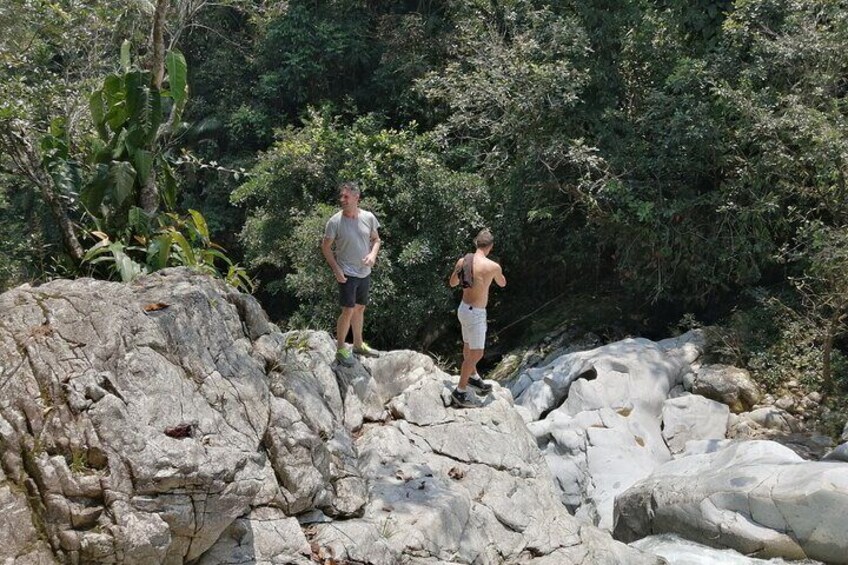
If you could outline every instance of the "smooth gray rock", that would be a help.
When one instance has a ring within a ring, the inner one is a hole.
[[[657,414],[672,387],[682,382],[683,375],[689,371],[691,364],[701,353],[704,343],[703,333],[693,331],[678,338],[654,342],[643,338],[623,340],[594,349],[560,356],[544,367],[526,371],[509,384],[519,411],[527,422],[537,420],[541,414],[562,404],[568,395],[571,414],[612,404],[613,408],[629,406],[627,395],[635,384],[644,385],[648,387],[640,397],[641,406]],[[578,378],[583,383],[576,392],[568,390]],[[603,382],[587,385],[599,379]]]
[[[731,366],[716,364],[706,364],[696,368],[693,379],[688,383],[687,390],[727,405],[733,413],[739,413],[751,410],[760,400],[762,394],[747,370]]]
[[[554,562],[656,562],[655,558],[622,551],[622,546],[610,545],[605,533],[579,525],[560,503],[547,466],[519,416],[513,411],[509,394],[497,386],[485,408],[444,411],[442,420],[434,420],[430,413],[418,423],[401,420],[365,425],[358,443],[363,474],[370,477],[369,499],[361,518],[313,525],[313,543],[320,544],[327,558],[379,564],[403,563],[405,556],[432,555],[433,563],[536,563],[532,559],[546,556]],[[405,406],[440,405],[442,400],[438,388],[426,385],[409,387],[405,392]],[[588,560],[590,555],[607,556],[594,561]],[[375,369],[382,360],[371,361]]]
[[[663,405],[662,416],[662,434],[670,450],[674,455],[683,452],[686,448],[687,442],[694,440],[724,439],[726,435],[729,410],[728,406],[696,394],[668,399]]]
[[[716,452],[730,445],[734,441],[727,439],[710,439],[706,440],[691,440],[686,442],[685,449],[679,456],[680,457],[692,455],[696,455]]]
[[[824,456],[822,459],[826,461],[835,461],[848,462],[848,441],[838,446]]]
[[[800,431],[801,427],[793,416],[781,408],[774,406],[764,407],[745,413],[739,415],[743,420],[747,420],[755,424],[760,427],[786,433],[794,433]]]
[[[616,522],[614,532],[615,538],[628,542],[656,533],[675,533],[694,541],[715,547],[729,547],[746,554],[761,557],[779,556],[790,559],[810,558],[833,563],[848,563],[845,541],[848,537],[848,523],[843,519],[848,502],[848,463],[804,461],[788,448],[770,441],[746,441],[733,443],[717,452],[680,458],[666,464],[616,498]]]
[[[702,332],[691,332],[679,338],[655,342],[645,339],[628,339],[591,350],[563,355],[545,367],[524,372],[511,385],[517,407],[544,454],[561,490],[561,500],[582,520],[610,530],[613,524],[613,503],[616,495],[650,474],[652,470],[672,458],[661,431],[661,413],[668,396],[690,372],[705,344]]]
[[[60,549],[60,559],[99,562],[118,552],[153,559],[192,559],[205,551],[231,522],[248,509],[259,487],[262,454],[258,450],[268,421],[268,389],[263,367],[253,360],[237,308],[225,298],[233,291],[219,282],[177,270],[146,277],[131,285],[89,280],[55,281],[36,288],[12,290],[0,296],[0,359],[14,369],[7,377],[0,413],[5,421],[4,446],[16,445],[32,454],[27,465],[8,457],[8,468],[15,477],[25,477],[44,504],[41,516],[50,545]],[[57,474],[56,455],[62,456],[75,471]],[[67,479],[72,475],[84,484]]]
[[[718,549],[690,541],[671,534],[662,534],[636,540],[630,545],[644,551],[658,555],[666,559],[670,564],[681,565],[821,565],[818,561],[807,560],[799,561],[795,560],[787,561],[781,558],[773,558],[766,560],[746,556],[732,549]]]
[[[793,410],[796,405],[796,400],[794,396],[790,394],[787,394],[777,399],[774,406],[779,409],[787,411]]]
[[[834,445],[832,438],[804,430],[804,424],[787,412],[775,406],[768,406],[737,415],[731,414],[728,423],[728,438],[736,440],[772,440],[790,448],[803,458],[809,460],[820,460]]]

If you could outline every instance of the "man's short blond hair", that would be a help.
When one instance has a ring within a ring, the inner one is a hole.
[[[493,245],[494,238],[491,232],[488,228],[483,228],[477,235],[474,239],[474,243],[476,248],[481,249],[487,248]]]

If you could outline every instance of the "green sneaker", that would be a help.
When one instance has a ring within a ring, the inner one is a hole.
[[[365,357],[373,357],[375,358],[380,356],[378,351],[370,347],[367,343],[363,342],[361,347],[354,347],[353,350],[354,353]]]
[[[354,363],[353,356],[350,349],[343,347],[338,349],[336,355],[336,359],[338,363],[346,367],[352,367]]]

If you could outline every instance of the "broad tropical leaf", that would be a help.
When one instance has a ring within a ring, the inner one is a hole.
[[[160,189],[160,193],[166,206],[166,209],[171,210],[176,209],[177,187],[176,178],[172,169],[168,163],[163,160],[161,169],[164,174],[163,177],[164,182]]]
[[[180,249],[186,266],[190,266],[192,267],[197,266],[197,260],[193,249],[182,233],[172,228],[171,234],[174,241]]]
[[[181,52],[175,50],[169,52],[166,57],[166,66],[168,73],[168,80],[170,87],[169,92],[174,101],[174,107],[175,117],[171,119],[174,123],[178,122],[188,96],[187,65],[184,57]]]
[[[115,259],[115,265],[116,269],[120,275],[123,282],[130,282],[147,271],[139,264],[131,259],[123,250],[123,246],[119,242],[115,242],[110,247]]]
[[[158,270],[167,267],[171,252],[171,248],[174,242],[169,232],[153,239],[147,251],[147,264],[154,270]]]
[[[148,150],[142,149],[136,149],[131,155],[132,162],[138,175],[138,181],[139,185],[144,185],[147,181],[152,169],[154,161],[154,154]]]
[[[106,116],[107,110],[104,101],[102,90],[97,90],[91,94],[89,100],[89,105],[93,121],[99,135],[104,141],[107,141],[109,137],[109,133],[106,127]]]
[[[115,205],[119,207],[123,205],[134,193],[133,189],[136,176],[136,171],[130,163],[122,161],[113,161],[109,167],[109,180],[111,189],[110,194]]]
[[[207,224],[202,214],[196,210],[190,209],[189,212],[191,215],[195,226],[198,232],[203,239],[205,244],[208,244],[210,238]]]
[[[136,206],[132,206],[129,211],[127,217],[128,218],[127,223],[128,227],[132,229],[137,238],[143,238],[149,235],[150,231],[150,222],[148,217],[144,210]]]
[[[131,45],[128,40],[124,40],[121,46],[121,50],[120,55],[121,65],[125,72],[130,71],[131,61],[130,51]]]
[[[106,190],[109,183],[109,165],[101,163],[97,165],[94,175],[87,185],[80,191],[80,200],[87,211],[95,217],[101,217],[100,207],[105,195]]]
[[[113,132],[117,132],[127,119],[126,94],[124,84],[124,80],[119,75],[110,75],[105,79],[102,91],[105,98],[107,108],[106,121]]]
[[[97,258],[110,251],[109,247],[111,242],[107,237],[98,242],[87,250],[82,261],[94,263]]]

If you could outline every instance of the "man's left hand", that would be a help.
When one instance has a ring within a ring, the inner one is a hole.
[[[370,253],[364,257],[363,260],[364,265],[368,267],[372,267],[375,264],[376,260],[376,255]]]

